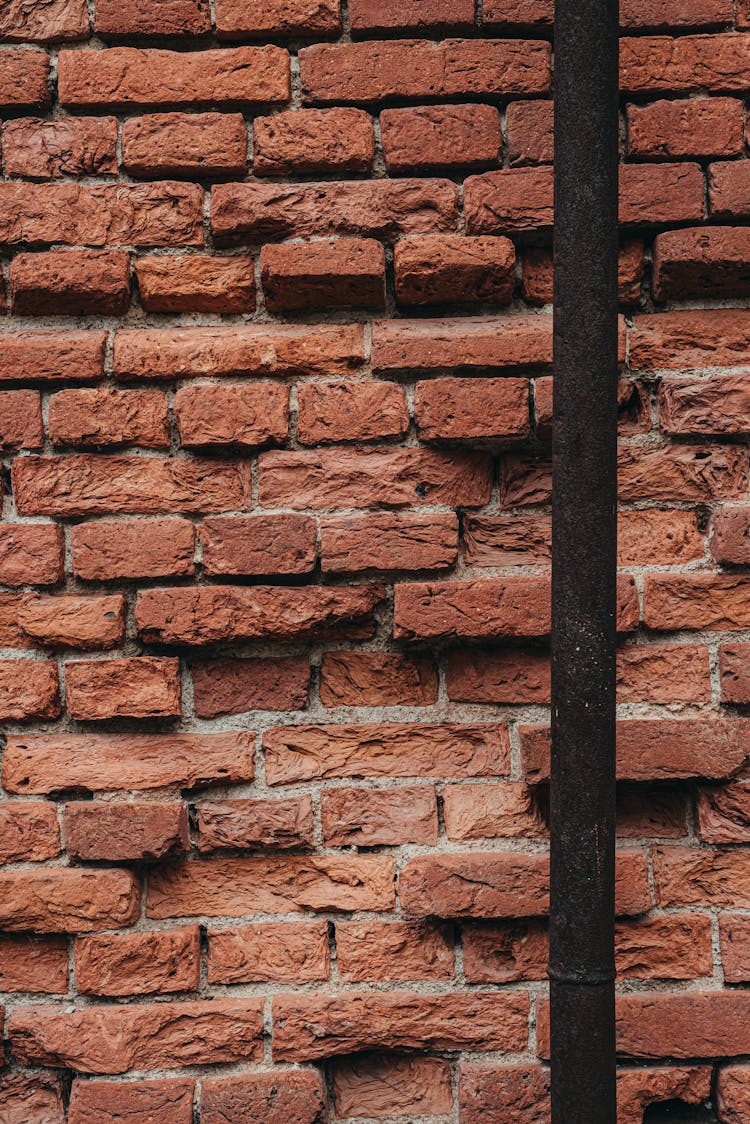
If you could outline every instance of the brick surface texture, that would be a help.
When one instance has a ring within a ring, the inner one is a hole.
[[[552,0],[5,0],[0,5],[0,706],[2,762],[0,832],[0,1123],[5,1124],[374,1124],[549,1124],[548,923],[554,36]],[[621,104],[617,966],[620,1124],[672,1117],[750,1123],[750,166],[745,98],[750,84],[749,0],[621,0]]]

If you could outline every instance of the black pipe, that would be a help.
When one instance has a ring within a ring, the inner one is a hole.
[[[614,978],[616,529],[618,170],[618,0],[555,0],[554,428],[553,433],[551,876],[550,932],[551,1070],[553,1124],[616,1124]]]

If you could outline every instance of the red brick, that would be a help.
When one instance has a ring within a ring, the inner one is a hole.
[[[162,0],[156,5],[146,0],[96,0],[95,13],[95,32],[103,37],[148,36],[160,36],[177,37],[205,34],[211,32],[211,15],[207,0]]]
[[[199,984],[200,970],[200,931],[197,925],[178,929],[113,935],[107,934],[78,937],[75,942],[75,970],[77,989],[84,994],[117,997],[196,990]]]
[[[324,571],[349,573],[371,569],[384,571],[441,569],[454,565],[458,550],[458,524],[455,514],[420,515],[410,513],[352,516],[324,516],[321,520],[321,564]]]
[[[732,12],[729,0],[660,0],[623,0],[620,21],[622,27],[681,28],[724,25],[732,22]]]
[[[327,707],[348,706],[366,707],[371,706],[422,706],[436,703],[438,694],[438,680],[436,668],[429,658],[411,659],[399,654],[377,652],[358,652],[343,651],[324,653],[320,673],[320,696],[322,704]]]
[[[718,510],[712,518],[710,526],[711,535],[710,542],[711,552],[716,562],[723,564],[747,564],[750,560],[750,509],[744,505],[739,507],[725,507]]]
[[[491,367],[505,369],[550,367],[552,360],[552,317],[539,315],[458,319],[379,321],[373,325],[372,361],[375,372],[392,374],[419,372],[432,373],[437,369],[453,369],[457,371],[484,370]]]
[[[750,997],[746,991],[729,991],[691,992],[672,994],[649,992],[620,996],[617,1001],[617,1041],[619,1053],[625,1056],[643,1058],[659,1058],[730,1057],[745,1053],[748,1040],[748,1013]]]
[[[290,96],[289,54],[277,46],[261,47],[243,47],[187,53],[164,50],[116,47],[103,51],[61,51],[58,60],[59,101],[61,105],[78,108],[146,108],[166,105],[195,106],[218,103],[249,106],[288,101]]]
[[[54,524],[8,524],[0,527],[0,583],[7,586],[42,585],[56,584],[64,576],[64,544],[62,528]],[[0,410],[2,407],[2,395],[0,395]]]
[[[700,789],[698,795],[698,833],[703,842],[715,844],[723,844],[744,843],[750,840],[750,789],[745,784],[730,784],[721,787]]]
[[[19,449],[41,449],[44,443],[44,430],[41,406],[41,396],[37,391],[27,390],[0,391],[0,450],[5,453],[13,452]]]
[[[52,802],[5,802],[0,811],[0,824],[2,831],[2,838],[0,842],[0,863],[41,861],[56,857],[60,852],[60,834],[56,809]]]
[[[116,251],[94,251],[62,250],[30,254],[18,254],[11,262],[10,271],[11,311],[17,315],[79,315],[83,314],[120,315],[127,310],[130,299],[130,270],[128,253]]]
[[[553,20],[553,0],[485,0],[483,7],[483,25],[487,30],[528,29],[539,30],[551,27]]]
[[[192,1124],[194,1081],[187,1079],[175,1080],[144,1080],[121,1082],[84,1081],[75,1080],[72,1085],[68,1124],[107,1124],[119,1118],[125,1118],[133,1124],[147,1124],[158,1119],[159,1124]]]
[[[74,858],[90,861],[97,860],[117,862],[159,859],[169,855],[184,853],[189,847],[188,825],[186,809],[181,803],[133,803],[77,802],[66,805],[64,823],[67,852]]]
[[[29,992],[52,994],[65,994],[68,989],[68,942],[64,936],[37,937],[17,936],[0,936],[0,984],[5,993]],[[0,1102],[5,1108],[4,1091],[0,1084]]]
[[[117,593],[110,596],[38,595],[29,594],[23,601],[19,609],[18,622],[23,633],[40,645],[80,648],[85,650],[118,647],[124,638],[126,605],[125,598]]]
[[[466,1049],[524,1051],[527,1043],[528,997],[520,993],[422,994],[403,992],[350,994],[275,996],[273,1002],[274,1060],[297,1061],[313,1060],[375,1048],[428,1050],[433,1049],[461,1050]]]
[[[93,331],[70,332],[49,330],[27,331],[5,331],[0,337],[0,381],[13,380],[44,383],[73,380],[80,382],[91,382],[99,380],[103,376],[104,356],[107,337],[105,332]]]
[[[157,178],[164,175],[182,177],[245,174],[247,167],[247,129],[241,114],[227,113],[211,113],[193,114],[175,112],[150,114],[143,117],[126,119],[122,129],[122,156],[124,168],[131,174],[141,178]]]
[[[182,256],[169,256],[142,257],[134,263],[142,308],[152,312],[212,312],[224,314],[249,312],[255,309],[254,261],[248,256],[223,257],[198,255]]]
[[[337,1114],[342,1117],[366,1117],[417,1116],[449,1113],[452,1107],[451,1069],[447,1060],[423,1056],[388,1054],[357,1055],[335,1060],[333,1071],[333,1096]]]
[[[720,647],[720,668],[722,701],[726,703],[742,704],[750,701],[750,681],[748,677],[746,660],[750,652],[750,646],[742,643],[729,645],[725,644]]]
[[[637,370],[646,370],[744,366],[749,362],[748,331],[750,312],[738,309],[712,309],[708,311],[694,310],[636,317],[630,336],[630,366]]]
[[[85,792],[152,789],[176,786],[181,788],[249,781],[254,777],[254,734],[245,732],[210,734],[57,734],[26,737],[9,734],[3,763],[2,784],[8,792],[25,794],[52,793],[67,789]]]
[[[743,228],[715,227],[666,232],[656,238],[654,250],[654,295],[658,300],[679,299],[703,296],[736,296],[750,295],[746,264],[750,255],[750,233]]]
[[[695,98],[676,100],[660,100],[645,106],[627,105],[627,139],[628,155],[642,159],[679,159],[688,157],[733,156],[742,153],[744,116],[742,102],[731,98]]]
[[[355,846],[368,847],[411,843],[436,846],[438,836],[438,823],[435,791],[432,786],[419,785],[389,789],[339,788],[324,790],[321,796],[321,821],[324,840],[327,846]]]
[[[252,384],[194,384],[180,388],[175,395],[174,410],[182,444],[189,448],[236,446],[243,448],[261,447],[283,441],[286,437],[289,423],[289,388],[278,384],[259,382]]]
[[[502,783],[447,785],[443,792],[444,819],[447,838],[453,841],[464,841],[488,838],[519,837],[523,838],[546,837],[547,825],[533,790],[521,782],[506,781]]]
[[[49,433],[52,444],[64,446],[91,447],[140,445],[149,448],[168,448],[170,443],[169,420],[167,400],[162,391],[124,391],[108,387],[64,390],[52,396],[49,406]]]
[[[453,979],[455,963],[452,932],[449,927],[427,923],[362,921],[336,923],[337,962],[340,978],[347,982],[446,980]]]
[[[33,931],[41,933],[76,933],[125,926],[134,923],[140,911],[140,886],[136,876],[124,870],[110,869],[47,868],[0,873],[0,925],[7,931]]]
[[[311,800],[309,796],[275,801],[246,799],[203,801],[197,805],[198,821],[197,826],[198,836],[197,843],[199,851],[206,852],[227,848],[286,850],[311,846],[313,842],[313,820]]]
[[[262,1000],[255,998],[235,998],[203,1001],[124,1005],[92,1006],[73,1011],[53,1006],[16,1008],[9,1026],[15,1058],[23,1065],[42,1063],[77,1070],[82,1073],[123,1073],[129,1070],[172,1068],[189,1065],[257,1061],[262,1057]]]
[[[537,1124],[551,1124],[548,1071],[539,1066],[530,1067],[517,1065],[495,1065],[462,1062],[459,1069],[459,1109],[462,1120],[469,1124],[482,1124],[497,1121],[503,1124],[524,1124],[532,1119]]]
[[[78,577],[88,581],[186,576],[193,574],[195,528],[188,520],[176,518],[145,520],[116,520],[77,524],[72,529],[73,569]]]
[[[366,172],[371,169],[374,157],[374,132],[372,119],[364,111],[352,108],[333,108],[328,110],[298,109],[268,117],[256,117],[253,123],[253,171],[256,176],[327,173]]]
[[[682,839],[688,834],[687,819],[687,808],[684,794],[677,788],[670,791],[657,786],[650,788],[640,785],[620,786],[617,802],[617,836],[624,839],[639,839],[644,836],[663,839]]]
[[[281,914],[308,911],[391,910],[394,904],[394,863],[390,856],[361,856],[352,854],[332,856],[277,856],[242,858],[212,858],[155,868],[149,879],[146,909],[148,917],[156,919],[207,914],[214,917],[237,917],[256,912]]]
[[[543,305],[552,303],[552,252],[542,248],[529,247],[523,255],[523,297],[528,303]],[[624,305],[633,305],[640,303],[642,283],[644,274],[644,260],[643,243],[639,240],[627,241],[621,245],[619,258],[618,285],[619,302]]]
[[[705,646],[682,644],[648,644],[623,647],[618,653],[617,672],[617,685],[618,697],[621,702],[683,703],[692,704],[711,701],[711,686],[708,650]]]
[[[750,924],[745,916],[720,915],[719,922],[721,957],[725,980],[729,983],[742,983],[750,980]]]
[[[195,712],[199,717],[214,718],[223,714],[245,713],[254,710],[290,710],[303,709],[307,706],[310,671],[308,660],[297,657],[270,659],[265,657],[261,659],[225,659],[197,665],[191,668]]]
[[[36,649],[40,646],[32,640],[21,628],[20,619],[21,610],[28,598],[28,594],[21,592],[0,593],[0,643],[4,648],[19,649]]]
[[[110,514],[157,514],[163,512],[214,512],[245,508],[250,505],[250,472],[247,463],[194,458],[179,460],[151,457],[82,455],[27,457],[13,462],[13,481],[17,507],[20,514],[62,516]]]
[[[356,507],[399,507],[444,504],[467,506],[483,506],[489,500],[491,488],[491,461],[482,454],[457,452],[439,452],[427,449],[399,448],[393,449],[359,450],[336,449],[331,451],[277,452],[262,454],[259,460],[261,506],[332,509]]]
[[[325,0],[312,4],[307,0],[265,0],[249,7],[241,0],[216,0],[216,26],[218,37],[227,39],[240,38],[310,37],[314,38],[334,37],[341,31],[340,0]]]
[[[363,325],[322,324],[317,326],[263,325],[249,327],[236,326],[145,330],[120,330],[115,334],[114,373],[122,380],[143,379],[176,379],[206,376],[210,378],[247,375],[281,376],[316,375],[340,376],[348,374],[364,362]]]
[[[744,575],[714,574],[697,574],[693,575],[647,575],[644,588],[644,622],[647,628],[659,631],[702,629],[729,631],[743,630],[750,627],[750,584]]]
[[[303,102],[322,104],[352,101],[363,105],[396,98],[452,97],[467,95],[510,95],[547,93],[551,81],[549,44],[533,41],[450,39],[442,42],[414,39],[330,45],[317,44],[300,51],[300,72]]]
[[[208,979],[210,983],[287,982],[291,979],[300,984],[328,979],[330,968],[328,925],[326,921],[304,922],[272,922],[244,925],[216,930],[208,929]]]
[[[266,757],[266,776],[269,784],[274,785],[317,779],[373,777],[469,777],[507,774],[509,767],[509,746],[507,730],[503,725],[460,724],[443,722],[431,724],[378,723],[357,725],[288,726],[267,731],[263,738]]]
[[[22,118],[5,123],[3,133],[3,153],[8,176],[50,179],[66,176],[117,175],[117,143],[118,123],[114,117],[68,117],[57,120],[45,120],[38,118]]]
[[[677,445],[665,448],[622,447],[618,455],[620,499],[630,502],[636,500],[698,502],[702,501],[715,502],[722,499],[740,499],[746,494],[748,466],[743,450],[732,446]]]
[[[9,49],[2,52],[2,67],[0,71],[0,109],[15,110],[47,107],[51,104],[50,79],[50,61],[47,53],[39,50]]]
[[[510,166],[520,166],[530,164],[552,164],[554,154],[553,141],[553,101],[513,102],[508,106],[506,116]]]
[[[376,606],[382,599],[382,589],[376,586],[359,585],[347,588],[304,587],[294,588],[267,586],[210,586],[148,590],[139,593],[136,605],[136,619],[140,636],[146,641],[167,644],[208,644],[223,640],[246,640],[272,637],[276,640],[304,637],[337,629],[346,631],[347,626],[368,623]]]
[[[315,521],[307,516],[282,514],[270,515],[211,517],[204,519],[201,533],[204,572],[208,574],[239,574],[252,575],[275,574],[304,574],[314,569],[317,551]]]
[[[327,1111],[326,1093],[321,1075],[311,1070],[281,1070],[222,1078],[212,1078],[202,1083],[201,1121],[205,1124],[221,1124],[228,1120],[261,1120],[269,1123],[289,1121],[301,1124],[319,1124]]]
[[[421,441],[464,440],[521,441],[530,434],[530,421],[529,380],[505,376],[500,378],[445,378],[417,383],[414,395],[414,415]]]
[[[474,22],[474,11],[470,0],[460,0],[451,4],[446,0],[384,0],[351,0],[349,11],[352,34],[356,36],[376,32],[392,33],[397,32],[440,33],[472,31]]]
[[[69,715],[78,720],[92,721],[119,717],[142,718],[177,717],[181,714],[181,701],[179,661],[175,659],[142,656],[137,658],[69,662],[65,664],[66,694],[66,706]]]
[[[0,660],[0,720],[14,722],[51,719],[59,716],[61,712],[57,666],[56,661]]]
[[[707,92],[740,92],[744,90],[746,69],[750,50],[750,36],[728,33],[708,35],[685,35],[675,39],[664,37],[623,38],[620,42],[620,89],[626,93],[649,92],[663,92],[675,93],[696,90]]]
[[[702,168],[693,162],[655,165],[622,165],[620,172],[620,224],[627,226],[649,226],[702,220],[704,216],[704,180]]]
[[[397,243],[394,249],[396,300],[403,305],[419,305],[452,302],[491,302],[508,305],[512,300],[515,277],[515,251],[512,243],[506,238],[481,238],[426,236],[419,238],[407,238]]]
[[[29,5],[22,0],[9,0],[0,13],[0,41],[6,42],[21,41],[57,41],[84,39],[89,35],[88,9],[85,0],[53,0],[41,6],[35,4]]]
[[[409,426],[409,409],[404,389],[392,382],[370,380],[356,381],[349,380],[336,383],[312,382],[299,386],[297,391],[298,409],[297,437],[301,444],[314,445],[345,441],[363,441],[393,437],[403,437]]]
[[[746,415],[750,398],[750,379],[742,375],[726,375],[707,378],[696,378],[673,376],[662,379],[660,386],[660,423],[664,432],[671,435],[732,434],[750,432]]]
[[[721,1114],[721,1119],[728,1124],[740,1124],[750,1111],[750,1067],[744,1065],[724,1066],[719,1071],[716,1097],[718,1110]]]
[[[450,700],[470,702],[490,702],[504,704],[531,703],[547,704],[550,700],[550,667],[549,656],[546,652],[524,651],[512,648],[495,651],[461,648],[449,653],[446,670],[447,690]]]
[[[713,906],[736,909],[747,908],[750,901],[750,867],[747,851],[723,851],[674,846],[654,849],[654,871],[657,900],[661,906],[699,905],[704,907]]]
[[[382,141],[387,169],[391,174],[429,172],[447,169],[478,169],[499,165],[502,145],[502,135],[499,113],[493,105],[456,104],[444,106],[426,106],[384,110],[380,116]]]
[[[342,239],[264,246],[261,251],[261,277],[267,309],[275,313],[302,310],[318,310],[332,308],[383,308],[385,300],[385,261],[383,246],[371,239]]]
[[[0,1103],[6,1116],[8,1124],[33,1124],[65,1124],[66,1114],[63,1098],[63,1081],[61,1076],[48,1073],[33,1072],[33,1073],[5,1070],[0,1077]]]

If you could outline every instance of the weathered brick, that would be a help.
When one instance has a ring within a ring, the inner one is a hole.
[[[641,159],[673,159],[740,155],[743,144],[743,104],[737,99],[716,97],[657,101],[645,106],[627,105],[627,146],[629,155]]]
[[[731,434],[748,432],[749,428],[746,416],[750,394],[750,378],[740,375],[723,375],[703,379],[674,376],[662,378],[660,386],[660,422],[662,430],[671,435]]]
[[[690,629],[704,629],[729,631],[742,630],[750,627],[750,584],[744,575],[714,574],[674,575],[650,575],[646,577],[644,589],[644,622],[647,628],[659,631]]]
[[[206,1124],[221,1124],[228,1119],[265,1121],[271,1124],[293,1121],[302,1124],[321,1124],[327,1110],[327,1098],[321,1074],[311,1070],[284,1070],[223,1078],[212,1078],[202,1082],[201,1120]]]
[[[321,795],[321,821],[324,841],[329,846],[359,846],[366,847],[412,843],[436,846],[438,836],[438,823],[435,791],[432,786],[420,785],[389,789],[335,788],[325,790]]]
[[[272,312],[279,313],[301,310],[317,310],[331,308],[383,308],[385,300],[385,259],[382,244],[372,239],[341,239],[264,246],[261,251],[261,279],[267,308]]]
[[[300,984],[328,979],[330,968],[328,925],[326,921],[304,922],[265,922],[208,931],[208,978],[210,983],[283,982],[293,979]]]
[[[106,934],[78,937],[74,945],[76,984],[80,993],[116,997],[196,990],[199,984],[200,970],[200,931],[197,925],[177,929],[112,935]]]
[[[140,911],[140,885],[135,876],[128,871],[116,869],[47,868],[0,873],[0,923],[2,930],[75,933],[126,926],[134,922]]]
[[[724,643],[721,647],[720,654],[721,695],[723,702],[742,704],[750,700],[750,682],[746,668],[746,661],[750,651],[750,646],[742,643],[728,645]]]
[[[58,41],[85,39],[89,32],[88,8],[85,0],[51,0],[43,5],[29,4],[21,0],[9,0],[0,14],[0,41],[6,42],[21,41]]]
[[[310,669],[307,659],[295,657],[272,659],[265,657],[261,659],[223,659],[195,665],[191,669],[195,712],[199,717],[214,718],[223,714],[245,713],[254,710],[291,710],[302,709],[307,705]]]
[[[320,699],[325,707],[350,706],[364,707],[405,705],[410,706],[431,705],[437,701],[438,685],[437,672],[431,658],[412,659],[399,654],[377,652],[360,652],[343,651],[324,653],[320,673]]]
[[[94,27],[97,33],[103,37],[152,36],[164,36],[169,37],[207,34],[211,29],[211,15],[207,0],[161,0],[157,6],[145,0],[96,0]]]
[[[144,257],[136,260],[135,269],[141,303],[144,309],[151,312],[212,312],[224,314],[252,312],[255,307],[254,261],[250,256],[240,255],[227,257],[195,255],[169,256]]]
[[[261,447],[282,442],[287,435],[289,422],[289,388],[279,384],[259,382],[252,384],[193,384],[179,389],[174,400],[174,410],[182,444],[188,448],[235,446],[246,448]]]
[[[6,171],[9,176],[42,179],[52,179],[67,176],[117,175],[117,145],[118,123],[115,117],[68,117],[57,120],[45,120],[38,118],[22,118],[6,122],[3,131],[3,152]]]
[[[552,163],[554,154],[553,141],[553,101],[513,101],[507,108],[506,118],[509,158],[511,166],[521,166],[529,164],[545,164]]]
[[[549,367],[552,361],[552,318],[547,316],[505,316],[470,319],[462,319],[379,321],[373,325],[372,364],[376,373],[432,373],[436,370],[483,371],[489,368],[511,369]]]
[[[163,858],[167,855],[184,853],[189,847],[188,824],[186,809],[181,803],[117,803],[84,801],[67,804],[65,808],[64,827],[67,852],[74,858],[88,860],[103,860],[117,862]]]
[[[418,515],[409,513],[394,513],[351,516],[324,516],[321,520],[321,564],[324,571],[349,573],[372,569],[384,571],[395,570],[425,570],[447,568],[455,563],[458,550],[458,523],[455,514]]]
[[[352,0],[349,13],[352,32],[355,36],[377,32],[391,33],[396,32],[420,32],[428,31],[441,33],[471,31],[474,23],[474,11],[469,0],[461,0],[451,3],[445,0]]]
[[[0,984],[5,993],[30,992],[52,994],[65,994],[68,989],[68,942],[64,936],[32,937],[28,935],[4,936],[0,937]],[[0,1085],[0,1103],[5,1107],[2,1085]]]
[[[230,39],[237,38],[299,37],[312,38],[335,37],[341,30],[340,0],[323,0],[311,5],[308,0],[262,0],[249,8],[242,0],[216,0],[216,25],[218,37]]]
[[[124,638],[126,602],[122,595],[114,594],[109,596],[39,595],[30,594],[22,600],[18,614],[18,624],[23,633],[38,645],[78,648],[85,650],[118,647]]]
[[[286,850],[311,846],[313,842],[313,817],[310,795],[304,797],[270,801],[246,799],[202,801],[197,805],[197,843],[199,851],[208,852],[225,848],[234,848]]]
[[[719,1071],[716,1097],[718,1110],[721,1114],[721,1119],[728,1124],[742,1124],[742,1120],[750,1110],[750,1067],[743,1065],[723,1066]]]
[[[750,255],[750,238],[745,228],[715,227],[672,231],[659,235],[655,241],[654,252],[654,295],[660,300],[729,295],[736,297],[750,294],[750,283],[747,277],[747,262]]]
[[[47,1072],[24,1072],[5,1069],[0,1077],[0,1102],[9,1124],[27,1124],[31,1121],[47,1124],[65,1124],[66,1112],[63,1097],[63,1082],[61,1076]]]
[[[69,662],[65,664],[66,706],[69,715],[79,720],[93,721],[118,717],[143,718],[175,717],[181,715],[181,698],[179,661],[175,659],[143,656],[137,658]]]
[[[196,114],[173,112],[149,114],[143,117],[126,119],[122,128],[122,156],[124,168],[133,175],[142,178],[157,178],[164,175],[182,177],[245,174],[248,160],[247,130],[241,114],[208,113]]]
[[[729,983],[742,983],[750,980],[750,925],[746,916],[725,914],[719,917],[719,926],[721,957],[725,980]]]
[[[745,843],[750,837],[750,788],[740,783],[713,788],[702,788],[698,794],[698,834],[705,843],[720,844]]]
[[[394,1115],[410,1117],[451,1112],[453,1100],[450,1070],[448,1060],[424,1056],[400,1055],[389,1052],[381,1054],[361,1054],[335,1060],[333,1064],[333,1092],[335,1108],[339,1116],[389,1117]]]
[[[176,518],[145,520],[106,520],[75,525],[72,529],[73,568],[78,577],[88,581],[186,576],[193,574],[195,528],[188,520]]]
[[[743,450],[735,446],[707,446],[690,444],[648,449],[641,447],[621,447],[618,457],[619,471],[618,475],[620,499],[625,501],[646,500],[657,502],[684,501],[702,501],[715,502],[722,499],[739,499],[745,496],[748,465]]]
[[[51,802],[5,802],[0,809],[0,825],[2,832],[0,843],[0,863],[41,861],[56,857],[60,852],[60,834],[56,809]]]
[[[726,564],[745,564],[750,562],[750,509],[745,506],[719,508],[712,518],[710,526],[710,550],[716,562]]]
[[[94,382],[103,376],[106,333],[99,331],[58,331],[52,330],[30,331],[4,331],[0,336],[0,381],[18,381],[40,383],[75,380],[81,382]]]
[[[392,174],[459,169],[475,170],[499,165],[502,145],[502,136],[500,118],[497,109],[489,105],[457,104],[442,106],[426,106],[384,110],[380,116],[382,141],[387,170]]]
[[[427,923],[410,922],[351,921],[336,923],[337,962],[340,978],[348,982],[448,980],[454,977],[454,958],[453,938],[449,927]]]
[[[713,92],[741,92],[744,88],[744,76],[750,51],[750,36],[739,34],[730,33],[707,35],[686,35],[673,39],[666,37],[651,37],[623,38],[620,42],[620,89],[626,93],[688,92],[694,90]]]
[[[392,382],[370,380],[356,381],[349,380],[336,383],[312,382],[299,386],[297,390],[298,413],[297,436],[300,443],[307,445],[325,444],[343,441],[363,441],[393,437],[403,437],[409,426],[409,410],[405,390]]]
[[[662,314],[653,314],[636,317],[630,336],[630,366],[637,370],[678,369],[708,367],[730,367],[747,365],[750,354],[747,334],[750,316],[744,309],[713,309],[709,311],[693,310]]]
[[[67,389],[53,395],[50,400],[48,425],[51,442],[59,446],[94,447],[139,445],[149,448],[168,448],[170,441],[168,405],[165,395],[160,391],[126,390],[103,388]]]
[[[24,253],[14,256],[10,266],[11,311],[17,315],[77,315],[94,313],[100,315],[121,315],[126,311],[130,300],[130,274],[129,255],[120,251],[96,251],[63,250],[29,254]]]
[[[325,110],[296,110],[267,117],[256,117],[253,123],[253,170],[256,176],[327,173],[368,172],[375,156],[373,121],[365,111],[352,108],[334,108]]]
[[[750,898],[750,866],[747,852],[739,850],[727,851],[701,849],[684,846],[674,846],[654,849],[654,872],[657,901],[662,906],[683,905],[713,906],[745,909]]]
[[[744,1053],[748,1038],[748,992],[735,990],[731,991],[689,992],[678,994],[650,992],[621,996],[617,999],[617,1050],[624,1056],[642,1058],[690,1058],[731,1057]]]
[[[505,376],[500,378],[445,378],[417,383],[414,396],[414,415],[421,441],[457,440],[484,440],[508,442],[521,441],[530,434],[530,419],[529,380]]]
[[[424,236],[420,238],[407,238],[397,243],[394,250],[395,285],[397,302],[407,305],[419,305],[452,302],[482,302],[509,304],[512,300],[515,276],[515,250],[509,239],[487,237],[481,238]]]
[[[57,666],[56,662],[51,660],[37,661],[0,659],[0,721],[22,722],[51,719],[59,716],[61,712]]]
[[[41,399],[39,392],[31,390],[18,390],[14,391],[0,391],[0,452],[10,453],[20,449],[41,449],[44,443],[44,428],[42,416]]]
[[[194,1081],[173,1079],[169,1080],[143,1080],[122,1082],[82,1080],[75,1080],[72,1085],[68,1120],[69,1124],[108,1124],[119,1117],[128,1119],[133,1124],[146,1124],[150,1120],[158,1120],[162,1124],[191,1124],[193,1112]]]
[[[518,837],[526,838],[545,837],[548,833],[544,815],[534,791],[521,782],[508,781],[501,783],[485,783],[473,785],[447,785],[443,792],[443,804],[446,835],[450,840],[463,841],[487,838]]]
[[[47,108],[51,103],[50,80],[50,61],[47,53],[39,50],[21,49],[10,49],[2,51],[2,67],[0,71],[0,108],[10,110]]]
[[[52,523],[28,524],[18,524],[8,523],[0,528],[0,583],[7,586],[42,585],[56,584],[64,574],[64,542],[62,528]],[[2,407],[2,395],[0,395],[0,410]]]

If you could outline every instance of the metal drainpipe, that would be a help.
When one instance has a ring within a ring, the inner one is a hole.
[[[550,942],[552,1124],[616,1124],[614,981],[616,527],[618,184],[618,0],[555,0],[554,426],[553,437],[551,868]]]

